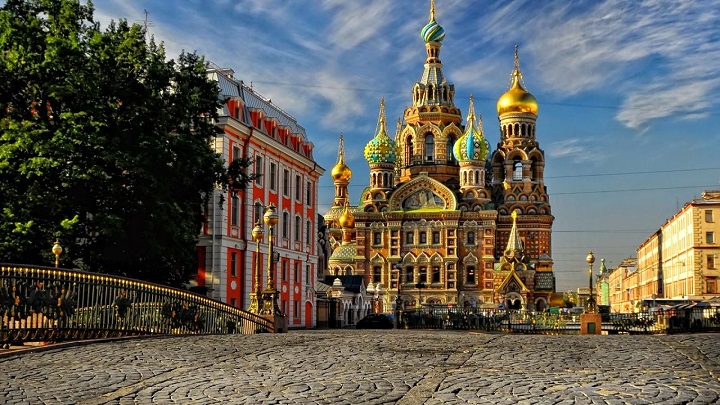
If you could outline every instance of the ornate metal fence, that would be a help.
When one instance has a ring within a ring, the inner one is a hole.
[[[6,348],[11,342],[34,341],[59,341],[155,334],[247,334],[273,331],[273,324],[262,317],[214,300],[183,290],[121,277],[63,269],[5,264],[0,264],[0,344]]]
[[[469,329],[518,333],[551,334],[580,334],[580,314],[555,313],[508,310],[486,310],[468,307],[426,306],[421,308],[402,312],[399,319],[401,327],[413,329]],[[602,315],[602,330],[612,334],[645,334],[699,332],[720,332],[720,308],[706,307],[696,307],[688,309],[676,309],[638,313],[615,313]]]

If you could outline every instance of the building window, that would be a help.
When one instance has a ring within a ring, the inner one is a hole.
[[[422,244],[426,244],[427,242],[427,234],[425,231],[421,231],[420,233],[419,231],[419,243]]]
[[[475,243],[475,232],[471,231],[467,233],[467,243],[471,245],[474,245]]]
[[[289,170],[285,169],[283,171],[283,195],[285,196],[289,196],[289,177],[290,175]]]
[[[301,239],[301,232],[302,228],[300,216],[295,215],[295,231],[294,240],[296,241],[300,241]]]
[[[425,137],[425,145],[426,157],[426,161],[430,162],[434,160],[434,138],[432,134],[427,134]]]
[[[284,238],[288,238],[289,220],[289,214],[286,212],[284,212],[282,218],[282,237]]]
[[[433,231],[432,234],[432,243],[435,244],[440,244],[440,232],[438,231]]]
[[[232,252],[231,255],[231,261],[230,265],[231,269],[230,273],[231,277],[236,277],[237,273],[236,271],[237,265],[237,254],[236,252]]]
[[[296,174],[295,179],[295,188],[296,186],[295,194],[295,198],[297,201],[301,201],[302,190],[301,183],[301,176]]]
[[[311,204],[312,206],[312,184],[309,180],[306,184],[306,205],[310,206]]]
[[[473,266],[467,266],[466,268],[467,274],[466,283],[469,284],[474,284],[475,282],[475,267]]]
[[[230,303],[231,306],[236,307],[237,307],[237,302],[235,298],[231,298]]]
[[[239,224],[239,210],[240,200],[238,196],[234,195],[231,199],[231,225],[234,226],[238,226]]]
[[[705,221],[708,222],[713,222],[713,211],[711,210],[705,210]]]
[[[414,282],[414,269],[412,266],[408,266],[405,270],[405,281],[406,283],[410,283]]]
[[[419,282],[424,283],[428,282],[427,281],[427,267],[423,266],[419,268]]]
[[[453,152],[455,141],[454,137],[450,136],[447,140],[446,151],[447,156],[446,158],[448,163],[452,163],[455,162],[455,158]]]
[[[301,281],[300,276],[301,278],[300,263],[296,262],[295,265],[294,273],[294,277],[295,283],[299,284]]]
[[[255,175],[258,175],[257,176],[255,180],[256,184],[260,186],[262,185],[263,163],[263,158],[259,156],[257,156],[255,162]]]
[[[382,267],[380,266],[374,266],[373,269],[373,283],[380,283],[381,281],[381,273]]]
[[[269,178],[270,184],[270,190],[275,191],[276,191],[277,183],[276,185],[277,177],[277,166],[275,163],[271,163],[270,166],[270,180]]]
[[[286,260],[282,262],[282,280],[283,282],[287,282],[289,277],[289,261]]]
[[[300,302],[297,300],[296,300],[292,303],[294,303],[294,312],[293,317],[295,318],[299,318],[300,316]]]
[[[406,239],[405,243],[408,244],[413,244],[413,232],[406,232]]]
[[[237,146],[233,146],[232,149],[232,153],[231,160],[233,161],[239,159],[240,159],[240,148]]]
[[[714,244],[714,232],[706,232],[706,243],[710,244]]]
[[[707,269],[715,269],[716,267],[716,255],[712,254],[709,254],[707,257]]]
[[[432,269],[432,275],[431,282],[434,283],[439,283],[440,281],[440,267],[438,266],[433,266]]]
[[[253,211],[253,223],[256,224],[259,222],[262,223],[262,209],[263,207],[261,203],[257,202],[254,204]]]
[[[522,180],[522,172],[523,166],[521,161],[520,158],[515,158],[513,166],[513,172],[512,177],[513,181],[518,181]]]
[[[311,243],[310,240],[311,242],[312,225],[310,220],[307,220],[306,222],[306,226],[305,243],[309,245]]]
[[[373,244],[376,245],[380,245],[382,242],[382,233],[378,231],[374,231],[376,232],[373,232]]]
[[[707,293],[710,294],[715,294],[718,292],[717,285],[717,279],[716,277],[706,278],[706,283]]]

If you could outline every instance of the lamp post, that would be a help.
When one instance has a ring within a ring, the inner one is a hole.
[[[59,257],[63,250],[62,246],[58,243],[60,242],[56,240],[53,246],[52,247],[52,252],[55,256],[55,268],[59,268]]]
[[[266,288],[263,292],[263,306],[260,314],[273,315],[282,315],[277,302],[279,292],[275,288],[274,275],[273,277],[275,260],[274,253],[274,228],[278,221],[278,216],[275,205],[271,203],[267,208],[263,218],[266,225],[268,225],[268,250],[267,273],[267,284]]]
[[[254,267],[255,275],[253,290],[250,294],[250,307],[248,311],[252,313],[259,314],[260,312],[260,302],[262,298],[261,291],[261,263],[260,244],[264,237],[264,230],[259,219],[252,231],[252,239],[256,242],[255,259],[255,263]]]
[[[381,303],[380,298],[381,300],[381,286],[378,282],[375,287],[374,297],[375,301],[375,313],[379,313],[382,312]]]
[[[422,305],[422,299],[421,290],[426,287],[425,283],[421,281],[421,282],[416,283],[415,286],[418,290],[418,294],[419,294],[417,307],[420,308]]]
[[[595,263],[595,258],[592,251],[590,251],[586,258],[586,262],[587,262],[589,266],[588,270],[589,274],[589,286],[590,294],[589,298],[587,302],[587,313],[595,313],[596,311],[595,299],[593,295],[592,276],[592,268],[594,261]]]

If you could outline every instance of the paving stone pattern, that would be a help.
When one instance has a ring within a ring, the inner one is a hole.
[[[296,331],[280,334],[155,338],[47,348],[41,351],[0,356],[0,402],[9,404],[387,404],[720,404],[720,334],[637,336],[568,336],[487,334],[470,332],[395,330],[325,330],[321,331]]]

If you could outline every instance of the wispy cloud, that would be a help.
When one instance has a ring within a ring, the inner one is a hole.
[[[548,144],[546,148],[548,155],[549,156],[555,159],[568,159],[574,163],[592,162],[601,161],[607,158],[596,148],[594,148],[588,140],[580,138],[572,138]]]

